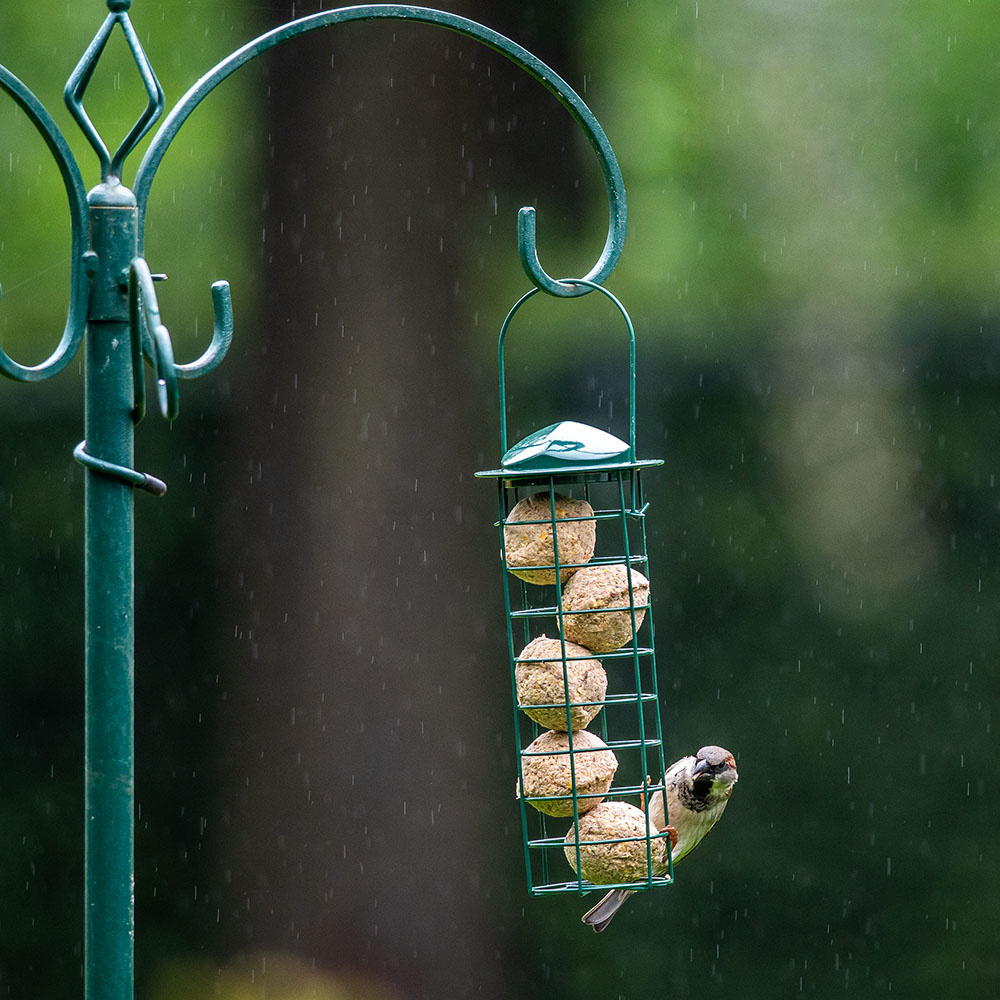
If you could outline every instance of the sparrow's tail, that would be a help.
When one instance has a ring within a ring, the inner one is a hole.
[[[592,908],[583,915],[582,920],[585,924],[592,926],[595,932],[600,932],[605,929],[624,902],[633,894],[633,890],[623,889],[614,889],[608,893]]]

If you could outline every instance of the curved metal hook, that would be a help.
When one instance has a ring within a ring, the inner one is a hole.
[[[212,371],[223,360],[233,340],[234,322],[229,281],[220,280],[213,283],[211,287],[214,320],[212,341],[206,351],[195,361],[175,366],[177,377],[184,379],[193,379]]]
[[[90,288],[97,260],[96,255],[85,247],[89,229],[86,193],[81,175],[66,141],[51,116],[31,91],[15,76],[0,65],[0,88],[8,93],[25,113],[45,142],[56,161],[68,195],[71,219],[71,257],[72,263],[69,310],[63,334],[57,347],[45,361],[33,366],[20,365],[0,347],[0,373],[16,380],[28,382],[39,381],[58,373],[74,356],[84,335]]]
[[[535,209],[529,207],[520,209],[518,229],[519,255],[527,275],[537,287],[555,296],[573,297],[589,293],[609,276],[622,252],[626,231],[627,205],[623,178],[611,145],[597,119],[576,92],[547,65],[518,44],[499,33],[476,22],[451,13],[410,5],[387,4],[350,7],[305,16],[257,37],[215,66],[191,87],[166,117],[150,143],[136,174],[135,189],[140,215],[143,219],[153,177],[169,145],[192,111],[216,86],[251,59],[286,40],[318,28],[353,21],[384,19],[400,19],[438,25],[486,44],[529,73],[558,99],[582,128],[596,152],[607,185],[610,217],[608,235],[601,255],[594,267],[581,279],[555,280],[541,267],[537,251]]]
[[[179,412],[179,395],[178,378],[194,379],[213,370],[224,358],[232,342],[234,324],[229,283],[223,280],[217,281],[211,286],[214,316],[213,337],[207,350],[195,361],[179,365],[175,363],[172,343],[168,330],[161,321],[153,277],[145,260],[137,256],[129,267],[129,304],[133,359],[133,409],[135,422],[141,420],[145,413],[145,385],[142,361],[144,356],[153,367],[157,380],[158,396],[161,413],[167,420],[173,420]]]
[[[179,393],[172,345],[168,331],[161,321],[152,275],[145,260],[139,256],[131,262],[129,269],[129,302],[134,394],[133,412],[135,421],[141,420],[145,413],[145,386],[142,363],[143,355],[148,357],[157,377],[158,395],[161,412],[166,419],[173,420],[179,412]]]

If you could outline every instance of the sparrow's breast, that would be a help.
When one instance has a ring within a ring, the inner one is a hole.
[[[674,864],[695,848],[711,829],[721,814],[722,808],[713,808],[693,811],[679,804],[677,809],[670,811],[669,821],[678,832],[678,841],[672,852],[672,859]]]

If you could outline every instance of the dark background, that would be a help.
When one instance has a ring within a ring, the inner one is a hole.
[[[993,711],[998,699],[998,300],[1000,27],[990,4],[596,3],[466,2],[448,7],[504,32],[547,62],[588,100],[618,153],[630,196],[629,242],[608,286],[627,304],[638,331],[639,453],[666,461],[648,476],[651,578],[663,715],[671,759],[714,741],[735,750],[742,778],[721,826],[679,870],[676,886],[637,896],[599,938],[578,923],[593,897],[530,898],[523,872],[493,486],[472,476],[499,461],[495,343],[504,314],[528,285],[516,261],[516,210],[537,205],[541,262],[553,274],[584,274],[606,234],[606,199],[594,155],[553,97],[498,55],[442,29],[399,22],[343,26],[300,38],[242,70],[209,98],[180,133],[153,184],[145,248],[180,361],[202,352],[211,326],[209,282],[232,281],[237,340],[220,370],[182,388],[180,419],[168,427],[152,412],[138,430],[137,465],[169,482],[166,498],[137,497],[137,989],[143,997],[562,997],[987,996],[999,986]],[[79,996],[82,922],[82,474],[69,453],[83,434],[79,364],[45,384],[0,386],[0,995]],[[47,356],[64,323],[69,247],[64,195],[43,144],[8,101],[0,101],[0,335],[7,350],[26,364]],[[562,417],[624,433],[627,365],[623,333],[605,302],[536,297],[513,325],[508,351],[511,439]],[[293,12],[290,5],[136,1],[131,17],[172,104],[211,63]],[[34,89],[64,129],[91,185],[97,166],[62,107],[61,88],[104,14],[104,4],[0,7],[0,60]],[[116,38],[87,92],[87,110],[115,141],[134,120],[142,91]]]

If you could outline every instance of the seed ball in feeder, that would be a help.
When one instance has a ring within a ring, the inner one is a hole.
[[[607,689],[607,675],[599,660],[592,658],[590,650],[569,641],[565,642],[566,677],[563,671],[563,642],[543,635],[531,641],[521,652],[519,659],[539,662],[518,662],[515,668],[515,685],[519,706],[534,721],[553,730],[567,730],[567,687],[568,683],[570,727],[574,731],[584,729],[600,711]],[[530,707],[538,705],[555,706],[540,708]]]
[[[571,577],[562,592],[563,630],[566,638],[594,652],[608,652],[618,649],[631,641],[633,634],[629,595],[628,569],[622,564],[583,567]],[[641,573],[631,569],[632,603],[635,609],[635,629],[642,624],[649,599],[649,582]],[[622,609],[602,611],[593,609]]]
[[[580,818],[578,826],[580,849],[580,875],[594,884],[637,881],[648,878],[647,851],[647,825],[645,813],[631,804],[616,801],[601,804]],[[649,840],[650,855],[654,875],[662,864],[666,837]],[[565,839],[564,853],[573,871],[577,870],[576,838],[571,828]],[[595,841],[617,840],[617,838],[637,838],[608,843],[591,843]],[[658,832],[650,821],[648,834],[651,838]]]
[[[585,730],[572,733],[573,753],[569,753],[570,745],[568,732],[547,731],[535,739],[522,753],[523,794],[536,809],[551,816],[562,817],[573,815],[573,776],[575,772],[578,813],[583,813],[595,807],[609,789],[618,766],[618,761],[615,755],[600,738]],[[549,796],[565,796],[565,798],[538,798]]]
[[[552,537],[552,509],[549,493],[539,493],[520,500],[508,515],[504,525],[504,544],[508,569],[514,575],[527,582],[537,584],[552,584],[556,582],[556,569],[519,569],[530,566],[555,566],[556,558]],[[593,508],[587,501],[573,499],[555,493],[553,500],[557,522],[555,532],[560,568],[560,578],[563,583],[575,572],[571,565],[589,562],[595,552],[596,523],[593,519],[563,521],[564,518],[593,518]]]

